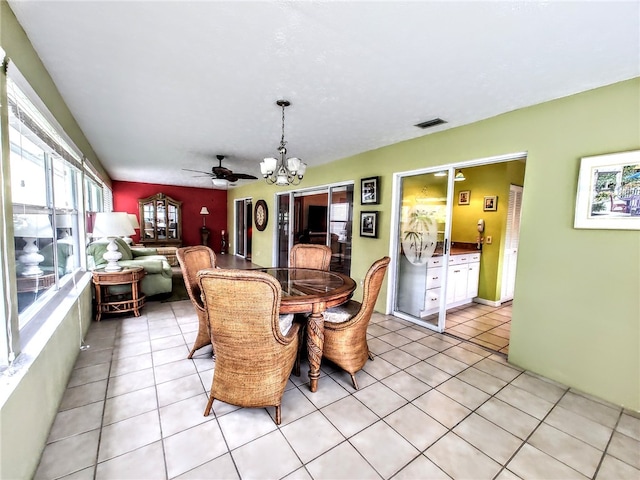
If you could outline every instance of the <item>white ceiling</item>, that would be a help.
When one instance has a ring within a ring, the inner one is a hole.
[[[523,107],[624,80],[640,75],[640,1],[566,2],[304,1],[8,1],[77,121],[112,179],[211,188],[211,180],[181,169],[211,170],[217,153],[228,156],[223,165],[235,171],[260,176],[259,163],[264,156],[276,156],[281,133],[281,112],[274,102],[283,97],[293,103],[286,111],[286,137],[290,156],[298,156],[312,166],[415,137],[469,123]],[[424,131],[413,125],[438,116],[449,123]]]

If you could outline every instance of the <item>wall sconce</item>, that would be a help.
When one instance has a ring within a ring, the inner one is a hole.
[[[462,181],[466,180],[466,178],[460,169],[456,172],[454,179],[454,181]]]

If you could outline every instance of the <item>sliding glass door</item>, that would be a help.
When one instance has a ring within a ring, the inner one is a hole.
[[[353,215],[353,184],[346,184],[295,191],[279,194],[277,198],[278,216],[275,263],[280,267],[288,267],[289,252],[291,247],[298,243],[312,243],[330,246],[332,253],[331,270],[349,274],[351,262],[351,246]]]
[[[440,331],[444,330],[445,308],[445,293],[450,225],[450,191],[452,184],[450,178],[454,170],[450,169],[442,172],[427,173],[400,178],[401,204],[398,217],[397,267],[395,289],[394,314],[404,317],[433,329]]]

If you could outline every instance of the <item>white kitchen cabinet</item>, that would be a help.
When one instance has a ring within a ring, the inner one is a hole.
[[[447,267],[446,301],[447,308],[469,303],[477,296],[478,292],[480,261],[480,253],[472,252],[466,254],[450,255],[448,266],[443,266],[443,257],[432,257],[427,264],[424,304],[424,308],[421,312],[421,316],[425,317],[438,311],[443,284],[442,285],[443,269]]]
[[[468,265],[467,290],[466,294],[466,298],[472,298],[477,297],[479,284],[480,262],[478,261],[476,262],[470,262]]]
[[[466,299],[468,275],[468,264],[459,264],[457,265],[453,265],[449,267],[449,273],[447,283],[447,305]]]

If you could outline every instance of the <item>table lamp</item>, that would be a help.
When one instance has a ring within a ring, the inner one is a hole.
[[[128,217],[130,222],[133,229],[140,229],[140,225],[138,221],[137,216],[134,214],[128,214]],[[129,237],[125,237],[123,238],[127,244],[131,245],[133,244],[133,240]]]
[[[119,272],[123,268],[118,264],[118,260],[122,257],[115,242],[115,237],[128,236],[135,234],[127,213],[125,212],[97,212],[94,227],[94,237],[106,237],[110,240],[106,251],[102,257],[108,262],[105,268],[105,272]]]
[[[18,260],[25,268],[21,274],[24,276],[38,276],[44,274],[38,265],[45,259],[42,255],[38,253],[38,248],[35,243],[37,238],[53,238],[53,231],[48,214],[25,214],[14,216],[14,236],[23,238],[26,243],[23,249],[23,253]]]
[[[71,214],[56,214],[56,225],[57,235],[58,241],[62,241],[64,243],[72,243],[71,231],[74,226],[73,221]]]

